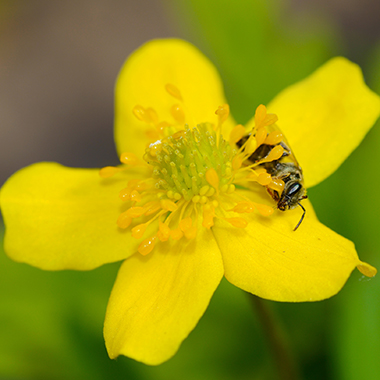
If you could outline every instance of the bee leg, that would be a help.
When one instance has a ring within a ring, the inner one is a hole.
[[[302,222],[304,218],[306,212],[305,208],[301,205],[302,204],[298,202],[298,205],[302,208],[303,212],[302,216],[300,220],[296,226],[293,231],[296,231]]]

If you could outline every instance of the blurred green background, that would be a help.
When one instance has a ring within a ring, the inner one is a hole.
[[[64,2],[43,0],[0,0],[0,166],[0,185],[17,169],[36,161],[50,160],[77,167],[99,167],[115,163],[117,158],[113,146],[113,86],[118,71],[127,55],[149,38],[180,37],[195,43],[217,66],[223,78],[227,97],[236,120],[244,124],[259,103],[266,103],[283,88],[303,78],[332,56],[343,55],[360,64],[370,87],[380,94],[380,3],[374,0],[319,1],[305,0],[169,0],[113,1],[97,0],[68,0]],[[159,367],[149,367],[124,357],[111,361],[106,354],[102,334],[102,327],[107,301],[119,264],[108,265],[90,272],[44,272],[26,265],[14,263],[0,252],[0,379],[163,379],[277,379],[273,357],[255,312],[246,294],[223,280],[206,313],[174,358]],[[275,312],[288,337],[304,379],[380,379],[380,286],[378,278],[366,279],[356,270],[342,291],[331,299],[319,303],[283,304],[265,301],[266,306]],[[320,185],[308,191],[321,222],[354,242],[362,259],[380,268],[378,200],[379,189],[380,131],[378,123],[340,169]]]

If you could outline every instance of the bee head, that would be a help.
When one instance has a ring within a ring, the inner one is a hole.
[[[284,189],[278,202],[277,208],[284,211],[295,208],[300,203],[298,202],[306,197],[305,190],[302,184],[298,181],[290,181],[286,183],[285,188]]]

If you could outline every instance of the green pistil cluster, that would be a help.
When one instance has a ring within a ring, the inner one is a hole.
[[[187,126],[185,130],[180,131],[164,139],[151,144],[147,149],[144,158],[146,162],[154,167],[153,176],[156,180],[156,188],[164,191],[169,199],[178,200],[183,199],[187,201],[202,202],[202,197],[211,197],[217,192],[229,192],[233,191],[231,183],[232,169],[232,159],[237,152],[221,136],[217,135],[210,123],[203,123],[192,129]],[[206,172],[213,168],[219,178],[218,189],[206,179]]]

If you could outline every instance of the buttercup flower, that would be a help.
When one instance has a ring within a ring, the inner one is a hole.
[[[366,276],[375,276],[376,269],[359,260],[353,244],[320,223],[307,199],[301,200],[307,214],[297,231],[293,231],[303,213],[299,207],[285,211],[278,210],[267,190],[281,193],[283,184],[263,169],[263,163],[276,162],[284,152],[285,136],[303,171],[306,189],[317,184],[334,172],[361,140],[380,115],[380,98],[365,86],[359,67],[343,58],[333,58],[309,77],[283,91],[266,107],[258,104],[252,108],[253,118],[245,127],[236,124],[229,113],[218,74],[210,62],[193,46],[181,40],[158,40],[147,43],[130,56],[122,70],[117,82],[115,140],[122,165],[99,170],[67,168],[55,163],[39,163],[23,169],[12,176],[2,188],[0,201],[6,227],[5,250],[12,259],[49,270],[73,269],[90,270],[106,263],[126,259],[121,267],[108,304],[104,332],[107,349],[111,359],[121,354],[151,365],[159,364],[172,357],[203,314],[223,275],[233,284],[246,291],[267,299],[290,302],[315,301],[330,297],[340,290],[355,266]],[[246,161],[250,154],[263,144],[277,146],[258,162]]]

